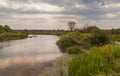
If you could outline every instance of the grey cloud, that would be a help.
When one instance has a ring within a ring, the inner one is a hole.
[[[39,11],[35,9],[26,10],[20,9],[15,9],[3,7],[0,7],[0,11],[3,13],[11,14],[9,13],[16,14],[57,14],[61,12],[49,12],[43,11]]]
[[[91,20],[95,21],[104,20],[111,20],[111,19],[115,20],[118,19],[116,20],[120,19],[120,16],[118,16],[114,18],[111,18],[101,17],[108,13],[113,13],[113,14],[117,12],[120,12],[120,9],[118,8],[108,9],[110,8],[106,9],[105,10],[104,6],[112,3],[120,3],[120,0],[8,0],[7,4],[8,2],[8,4],[12,2],[13,3],[18,3],[22,4],[25,3],[27,4],[34,3],[38,4],[36,3],[45,3],[56,6],[63,7],[64,7],[64,10],[60,11],[56,12],[58,11],[42,11],[35,9],[30,9],[24,10],[23,8],[15,9],[8,7],[0,7],[0,12],[4,13],[6,14],[0,14],[1,17],[4,18],[13,18],[9,15],[12,14],[30,14],[28,15],[33,14],[43,14],[58,15],[65,15],[65,17],[63,16],[57,17],[53,17],[53,19],[60,19],[62,20],[67,19],[67,16],[73,15],[74,16],[81,16],[85,17],[83,18],[84,22],[85,20],[87,21]],[[86,6],[86,9],[83,8],[83,9],[79,7],[78,9],[78,7],[74,7],[76,4],[81,5],[81,4]],[[43,22],[45,21],[47,20],[43,20]],[[61,21],[63,22],[65,21]]]

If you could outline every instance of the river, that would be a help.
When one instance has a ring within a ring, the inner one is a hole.
[[[0,42],[0,76],[37,76],[41,70],[42,70],[46,67],[52,66],[52,61],[53,61],[58,57],[62,55],[62,54],[56,44],[56,42],[59,38],[58,36],[50,35],[37,35],[37,37],[28,38],[20,40],[14,40],[2,42]]]

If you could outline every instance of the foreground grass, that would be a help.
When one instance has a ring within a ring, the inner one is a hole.
[[[84,54],[86,55],[82,57],[82,58],[78,56],[73,59],[70,63],[69,68],[69,76],[112,76],[110,75],[119,76],[120,74],[119,75],[120,71],[120,50],[119,46],[115,45],[106,45],[102,47],[95,47],[91,48],[90,53],[88,54]]]
[[[27,37],[28,37],[28,35],[23,33],[1,33],[0,36],[0,41],[13,40],[19,39],[23,39]]]

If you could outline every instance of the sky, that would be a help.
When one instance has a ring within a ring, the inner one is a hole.
[[[68,29],[67,22],[70,21],[75,21],[76,23],[76,28],[82,28],[85,24],[94,25],[99,27],[103,29],[120,28],[120,0],[0,0],[0,24],[3,25],[9,25],[14,29]]]

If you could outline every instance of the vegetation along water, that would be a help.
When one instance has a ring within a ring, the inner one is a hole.
[[[28,37],[29,36],[25,33],[23,33],[17,32],[12,29],[7,25],[2,26],[1,24],[0,26],[0,41],[14,40],[19,39],[23,39]]]
[[[117,32],[119,31],[114,29],[114,33],[113,34],[113,30],[102,30],[95,26],[92,26],[85,28],[81,30],[82,29],[78,29],[63,36],[57,41],[57,44],[62,51],[68,53],[68,54],[72,54],[72,57],[68,64],[70,64],[66,67],[70,68],[68,70],[68,74],[67,74],[63,71],[62,75],[61,76],[67,75],[68,76],[120,76],[120,45],[118,43],[119,43],[120,39],[120,31],[119,33],[115,33],[116,30]],[[119,42],[117,43],[115,42]]]

